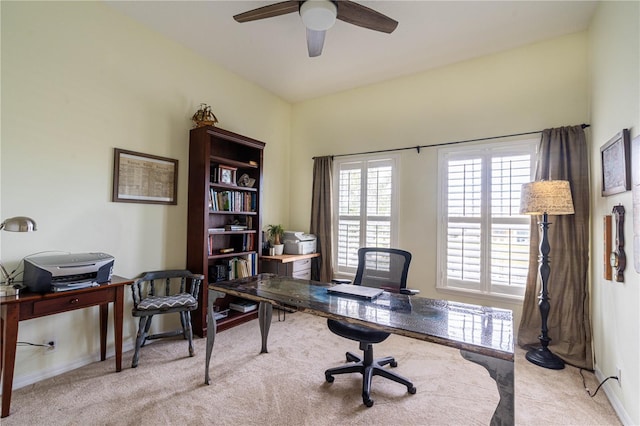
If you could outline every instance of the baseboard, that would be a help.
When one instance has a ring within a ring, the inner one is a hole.
[[[604,391],[612,407],[613,408],[622,424],[626,426],[630,426],[634,425],[632,420],[624,408],[621,402],[614,391],[612,386],[618,386],[617,382],[613,380],[610,380],[603,384],[601,389]],[[596,377],[599,383],[606,379],[606,376],[601,372],[596,365],[595,372]]]
[[[48,369],[36,372],[32,374],[21,375],[19,378],[15,378],[13,382],[13,390],[15,390],[38,382],[76,369],[100,360],[99,354],[94,354],[77,359],[70,363],[61,365],[54,369]],[[105,362],[111,362],[115,364],[115,351],[112,349],[111,351],[107,350]],[[134,345],[132,341],[131,343],[123,344],[123,353],[134,349]],[[123,359],[123,366],[125,363],[125,359]]]

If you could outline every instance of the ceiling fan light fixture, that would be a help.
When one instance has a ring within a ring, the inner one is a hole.
[[[314,31],[325,31],[332,27],[335,23],[337,14],[337,8],[333,1],[327,0],[306,0],[300,7],[300,15],[305,26],[307,28]]]

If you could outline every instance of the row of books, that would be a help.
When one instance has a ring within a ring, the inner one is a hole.
[[[243,252],[256,250],[256,233],[250,233],[237,235],[233,235],[233,247],[215,248],[214,240],[215,236],[215,231],[208,234],[208,255],[211,256],[218,254],[225,254],[237,251]]]
[[[238,257],[228,260],[228,275],[227,279],[231,279],[242,278],[252,276],[258,274],[258,255],[255,253],[247,255],[246,257]]]
[[[212,188],[210,190],[209,209],[213,211],[253,212],[256,212],[257,202],[257,195],[254,191],[253,193],[236,191],[217,191]]]

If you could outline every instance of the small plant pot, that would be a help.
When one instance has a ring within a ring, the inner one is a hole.
[[[273,245],[274,250],[274,254],[277,255],[282,255],[284,250],[284,244],[281,244],[277,245]]]

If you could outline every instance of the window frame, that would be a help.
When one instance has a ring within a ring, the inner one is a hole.
[[[333,250],[332,254],[333,262],[333,274],[337,277],[354,277],[358,267],[341,266],[338,261],[339,245],[339,225],[341,217],[340,212],[340,172],[343,165],[354,165],[354,163],[361,163],[360,167],[348,167],[365,171],[361,180],[360,211],[359,219],[360,223],[359,247],[366,247],[366,228],[367,216],[366,192],[368,176],[366,172],[368,169],[367,165],[372,162],[383,161],[388,162],[391,166],[391,201],[389,222],[390,226],[390,247],[398,246],[399,224],[399,178],[400,154],[385,153],[383,154],[371,154],[353,155],[342,157],[335,157],[333,163],[333,216]]]
[[[437,228],[437,277],[436,288],[442,291],[458,293],[495,299],[520,300],[524,298],[525,285],[501,284],[491,282],[491,226],[495,218],[500,223],[530,225],[530,216],[521,215],[509,216],[498,216],[488,215],[487,209],[491,209],[491,169],[485,165],[491,163],[493,158],[514,155],[530,154],[530,181],[534,180],[534,175],[539,140],[527,138],[502,142],[490,142],[476,143],[463,146],[443,147],[438,149],[438,187],[437,216],[439,220]],[[448,268],[448,233],[449,229],[448,206],[449,184],[448,185],[449,160],[475,159],[481,157],[483,166],[481,176],[481,211],[479,220],[481,235],[489,235],[489,237],[480,237],[480,278],[478,284],[470,281],[454,280],[450,282],[447,274]]]

